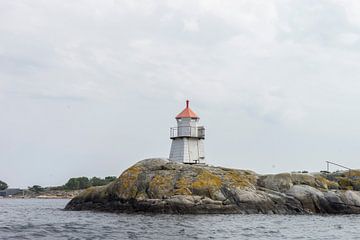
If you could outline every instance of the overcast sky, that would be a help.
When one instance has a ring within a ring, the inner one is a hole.
[[[197,112],[207,130],[205,145],[206,160],[209,164],[253,170],[260,173],[270,173],[298,170],[318,171],[324,169],[326,159],[360,169],[360,1],[267,0],[202,1],[66,0],[0,0],[0,178],[12,187],[24,187],[36,184],[46,186],[64,184],[69,177],[118,175],[125,169],[141,159],[153,157],[167,157],[170,149],[169,128],[175,125],[175,117],[184,107],[186,99],[190,99],[191,108]]]

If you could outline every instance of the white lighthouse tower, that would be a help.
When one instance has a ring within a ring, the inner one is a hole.
[[[181,113],[176,116],[177,123],[177,127],[170,128],[170,138],[172,141],[169,159],[173,161],[190,164],[205,163],[204,150],[204,146],[203,141],[205,138],[205,128],[202,126],[198,126],[199,118],[196,113],[192,111],[189,107],[189,102],[187,99],[186,103],[186,107]]]

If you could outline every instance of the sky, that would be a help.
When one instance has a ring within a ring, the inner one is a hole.
[[[169,128],[176,125],[175,116],[184,108],[186,99],[190,99],[190,106],[199,116],[206,129],[205,150],[207,164],[253,170],[261,174],[303,170],[312,171],[325,170],[327,159],[352,168],[360,168],[360,78],[360,2],[356,0],[236,0],[232,1],[210,0],[173,1],[143,0],[0,0],[0,178],[12,187],[25,187],[37,184],[44,186],[62,185],[72,176],[116,176],[139,160],[155,157],[168,157],[170,148]]]

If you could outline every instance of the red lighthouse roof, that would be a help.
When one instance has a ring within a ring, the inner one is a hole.
[[[193,118],[197,119],[199,118],[196,113],[189,108],[189,100],[186,100],[186,108],[180,113],[176,116],[176,119],[183,118]]]

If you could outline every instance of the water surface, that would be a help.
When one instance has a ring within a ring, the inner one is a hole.
[[[86,211],[78,212],[62,211],[68,200],[18,199],[0,199],[0,239],[123,239],[254,239],[359,239],[358,227],[360,223],[360,216],[356,215],[336,216],[294,216],[272,215],[165,215],[143,214],[118,214],[91,212]]]

